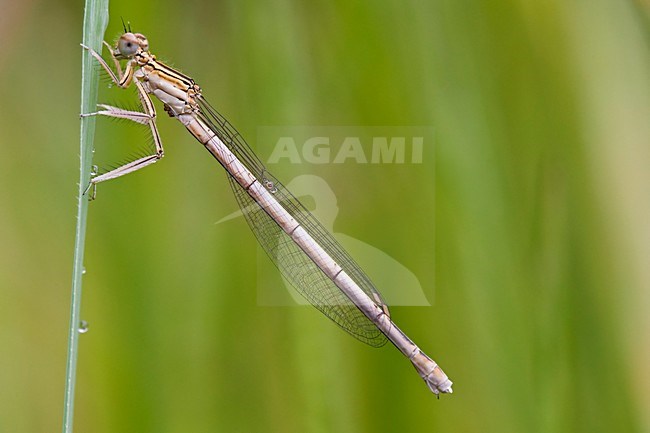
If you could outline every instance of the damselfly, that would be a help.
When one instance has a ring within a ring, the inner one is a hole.
[[[258,241],[286,279],[318,309],[351,335],[372,346],[379,347],[389,340],[411,361],[419,374],[433,393],[452,393],[451,382],[439,366],[416,346],[391,320],[388,307],[370,280],[349,255],[298,200],[270,173],[233,126],[206,101],[199,86],[189,77],[158,61],[149,51],[149,43],[145,36],[126,29],[113,48],[104,42],[110,53],[115,73],[98,52],[82,45],[102,66],[115,84],[124,89],[134,83],[144,111],[132,111],[100,103],[99,111],[81,116],[100,115],[126,119],[149,126],[156,151],[91,179],[87,192],[94,198],[97,183],[125,175],[152,164],[163,157],[163,148],[156,125],[156,113],[150,94],[162,102],[168,115],[179,120],[187,129],[217,160],[225,169],[236,199]],[[124,71],[120,61],[126,61]]]

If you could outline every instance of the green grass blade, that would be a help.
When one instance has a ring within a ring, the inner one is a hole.
[[[74,255],[70,321],[68,340],[68,354],[66,368],[66,374],[63,421],[63,433],[69,433],[73,431],[74,394],[75,388],[80,316],[80,307],[82,288],[83,260],[84,252],[88,202],[87,196],[83,194],[89,182],[92,163],[93,143],[95,128],[95,117],[86,117],[81,119],[80,150],[80,173]],[[86,0],[84,17],[83,34],[83,44],[101,52],[103,36],[108,23],[108,0]],[[96,109],[99,78],[91,56],[83,49],[82,60],[81,113],[87,113]]]

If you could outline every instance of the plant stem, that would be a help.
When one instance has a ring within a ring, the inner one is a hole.
[[[72,433],[73,429],[74,397],[78,351],[78,346],[82,285],[83,263],[88,202],[88,196],[83,194],[89,182],[92,162],[93,144],[95,125],[95,117],[86,117],[81,119],[80,149],[80,174],[74,254],[70,320],[68,336],[68,344],[63,421],[63,433]],[[108,0],[86,0],[84,17],[83,34],[83,44],[101,52],[103,35],[108,22]],[[93,58],[83,49],[82,60],[81,113],[87,113],[95,109],[97,102],[98,84],[99,80],[93,64]]]

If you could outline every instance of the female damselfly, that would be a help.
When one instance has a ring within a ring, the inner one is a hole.
[[[163,157],[163,148],[156,125],[156,113],[150,94],[162,102],[167,113],[181,122],[187,129],[217,160],[225,169],[235,196],[251,228],[259,242],[287,280],[318,309],[354,337],[372,346],[379,347],[389,340],[411,361],[419,374],[433,393],[452,393],[452,382],[437,364],[417,347],[391,320],[388,307],[370,280],[349,255],[300,202],[270,173],[233,126],[206,101],[199,86],[189,77],[158,61],[149,51],[149,43],[145,36],[126,29],[113,48],[104,42],[110,53],[115,73],[99,53],[83,45],[108,73],[112,81],[123,89],[135,84],[144,111],[133,111],[103,104],[98,105],[101,110],[81,116],[100,115],[130,120],[150,127],[156,152],[91,178],[87,193],[94,199],[97,183],[125,175],[152,164]],[[120,61],[127,61],[123,71]]]

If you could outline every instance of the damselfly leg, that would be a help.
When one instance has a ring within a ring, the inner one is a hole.
[[[96,59],[109,75],[114,83],[123,88],[127,88],[133,81],[138,91],[138,95],[143,108],[143,112],[127,110],[118,107],[102,104],[97,106],[103,109],[92,113],[82,114],[81,117],[100,115],[117,118],[121,118],[149,126],[155,146],[155,152],[127,163],[105,173],[92,177],[86,192],[91,190],[90,199],[94,199],[96,190],[96,184],[107,180],[116,178],[136,171],[154,163],[165,155],[156,124],[156,112],[152,100],[138,80],[132,81],[134,68],[130,67],[123,73],[116,57],[108,44],[103,42],[108,47],[117,70],[117,76],[102,57],[95,51],[88,47],[82,45]]]

